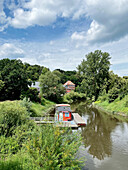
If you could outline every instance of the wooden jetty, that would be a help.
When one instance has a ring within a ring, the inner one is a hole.
[[[72,114],[74,118],[75,123],[79,126],[81,125],[83,125],[81,126],[86,125],[85,120],[77,113],[72,113]]]
[[[54,117],[30,117],[31,120],[34,120],[35,123],[39,125],[42,124],[53,124],[58,127],[69,127],[73,129],[76,129],[81,126],[86,125],[86,124],[83,118],[77,113],[72,113],[73,117],[73,120],[72,121],[68,121],[56,122],[54,119]]]
[[[67,122],[63,121],[65,122],[61,122],[54,124],[58,127],[69,127],[73,129],[78,129],[79,126],[73,121],[65,121]]]

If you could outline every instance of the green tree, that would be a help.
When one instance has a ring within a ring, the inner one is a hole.
[[[0,72],[1,78],[1,79],[4,83],[4,87],[2,88],[1,93],[0,99],[3,100],[11,99],[9,100],[19,99],[22,91],[26,91],[28,88],[29,81],[28,83],[26,72],[25,72],[23,63],[19,60],[11,60],[5,59],[2,61],[1,59],[0,63],[0,67],[2,64],[3,68]],[[6,62],[7,60],[7,64]]]
[[[2,90],[4,86],[4,83],[1,79],[0,81],[0,92]]]
[[[61,99],[63,94],[65,93],[64,87],[61,87],[63,86],[59,83],[60,81],[60,77],[57,76],[54,72],[48,71],[44,74],[41,74],[40,78],[39,79],[41,89],[41,93],[44,97],[53,101],[57,101]]]
[[[29,100],[35,102],[40,102],[39,93],[39,92],[36,88],[32,87],[31,87],[26,91],[24,91],[23,94],[22,92],[20,97],[22,100],[25,96],[27,99],[31,99]]]
[[[95,99],[95,101],[98,97],[100,90],[101,89],[105,79],[108,79],[109,77],[110,57],[110,55],[108,53],[99,51],[100,50],[95,50],[97,51],[92,52],[87,55],[86,54],[86,59],[83,60],[79,66],[78,64],[78,74],[84,79],[81,84],[81,86],[84,86],[85,91],[86,95],[92,98],[94,95]]]

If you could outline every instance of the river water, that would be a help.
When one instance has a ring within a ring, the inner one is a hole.
[[[81,103],[78,105],[76,105],[72,106],[73,109],[75,107],[75,111],[77,111],[84,119],[87,125],[86,126],[79,129],[78,130],[82,133],[83,141],[83,146],[80,147],[79,153],[78,153],[80,157],[83,157],[85,164],[85,168],[84,166],[83,170],[128,170],[128,123],[124,122],[120,122],[116,119],[112,118],[106,114],[97,110],[98,109],[87,107],[85,104]]]

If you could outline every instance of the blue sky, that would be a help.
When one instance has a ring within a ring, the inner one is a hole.
[[[128,75],[128,0],[103,0],[55,0],[1,0],[0,5],[0,59],[6,58],[15,59],[15,58],[20,59],[24,62],[27,62],[31,64],[37,64],[42,65],[48,67],[52,70],[58,68],[66,70],[75,70],[76,68],[81,62],[85,55],[98,49],[109,53],[111,57],[111,69],[117,74],[121,76]]]

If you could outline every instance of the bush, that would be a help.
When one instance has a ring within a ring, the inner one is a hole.
[[[47,126],[43,126],[40,128],[35,129],[32,136],[31,136],[26,145],[28,151],[30,155],[33,159],[35,164],[39,166],[43,169],[78,169],[80,165],[81,162],[80,161],[76,159],[76,154],[78,149],[81,144],[81,139],[79,134],[73,133],[68,129],[60,130],[59,128],[51,126],[45,125]]]
[[[85,94],[84,93],[80,93],[72,91],[71,92],[64,95],[64,102],[68,103],[72,103],[77,101],[80,100],[86,100],[87,99]]]
[[[38,170],[41,168],[39,167],[33,163],[33,161],[28,154],[21,152],[17,153],[19,154],[13,155],[10,157],[6,158],[6,160],[1,159],[0,162],[0,170]]]
[[[25,97],[21,102],[20,104],[21,106],[26,108],[26,109],[30,114],[31,110],[32,104],[30,101],[31,100]]]
[[[63,169],[80,169],[81,165],[82,162],[78,159],[76,157],[77,152],[81,144],[81,137],[77,132],[73,132],[68,128],[63,129],[63,130],[57,127],[49,125],[44,126],[44,125],[39,127],[35,126],[32,130],[21,128],[21,131],[20,131],[16,130],[16,134],[11,137],[9,137],[1,136],[0,145],[0,165],[3,169],[0,170],[6,169],[10,170],[11,168],[14,170],[18,170],[19,167],[23,167],[20,169],[24,169],[27,170],[27,168],[32,170],[39,169],[58,169],[56,170]],[[3,163],[2,158],[3,157],[5,161]],[[20,130],[20,126],[19,129]]]
[[[10,136],[15,128],[18,126],[19,126],[27,122],[27,119],[29,115],[25,107],[23,107],[18,103],[20,102],[4,102],[0,104],[0,135]]]

